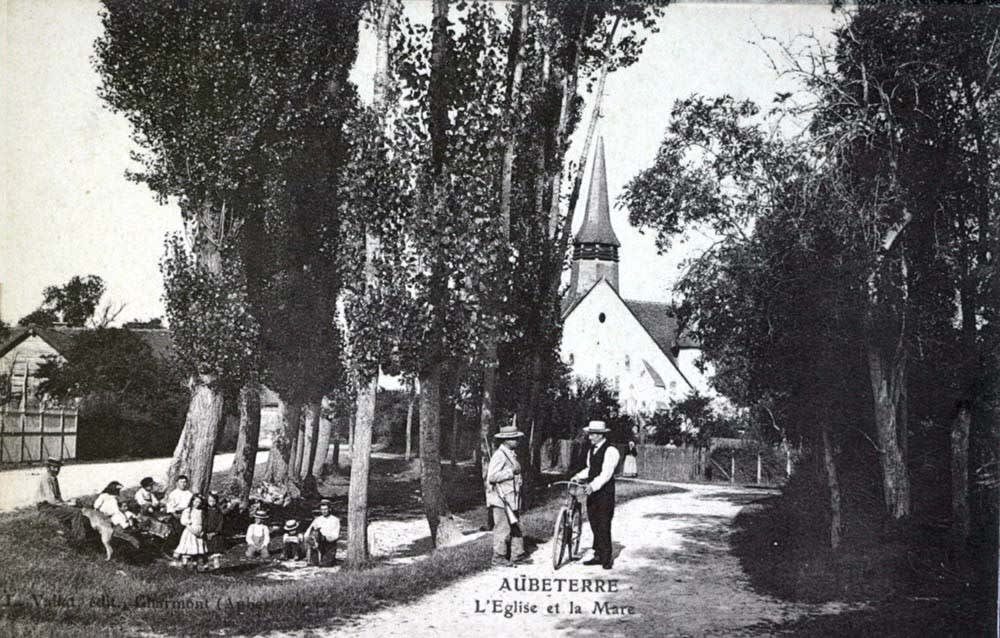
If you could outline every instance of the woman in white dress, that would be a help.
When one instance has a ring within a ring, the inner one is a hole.
[[[205,500],[201,494],[193,494],[188,507],[181,514],[181,523],[184,528],[178,545],[174,552],[175,557],[180,559],[182,566],[186,567],[194,564],[193,561],[197,561],[202,568],[206,567],[208,551],[205,535],[204,524],[204,516]]]
[[[627,451],[626,449],[622,471],[622,476],[633,478],[637,476],[637,447],[634,441],[629,441]]]

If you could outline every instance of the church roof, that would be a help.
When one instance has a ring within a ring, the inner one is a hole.
[[[633,314],[663,351],[673,358],[673,351],[677,344],[677,321],[673,315],[671,307],[668,303],[630,300],[623,300]]]
[[[614,231],[610,221],[608,193],[603,138],[598,138],[589,187],[584,219],[574,239],[574,244],[602,244],[620,247],[620,243]]]

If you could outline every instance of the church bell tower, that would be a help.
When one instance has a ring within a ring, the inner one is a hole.
[[[596,283],[604,277],[617,292],[619,288],[619,277],[618,268],[620,243],[613,229],[610,221],[604,147],[602,138],[598,138],[591,174],[584,219],[573,241],[573,256],[569,294],[574,296],[583,295]]]

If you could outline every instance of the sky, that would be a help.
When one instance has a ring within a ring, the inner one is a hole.
[[[99,79],[92,66],[93,42],[102,33],[97,0],[0,0],[0,162],[0,319],[12,324],[41,304],[43,287],[62,284],[75,275],[97,274],[107,283],[104,301],[124,305],[119,321],[163,316],[163,288],[158,266],[166,234],[183,230],[178,207],[158,204],[146,186],[125,180],[134,146],[127,121],[106,108],[97,95]],[[813,33],[824,43],[839,19],[826,4],[686,3],[670,5],[637,64],[609,76],[598,134],[604,137],[613,225],[620,240],[620,286],[624,298],[668,301],[682,261],[704,247],[707,239],[697,236],[674,244],[667,254],[658,256],[652,237],[628,226],[627,212],[613,205],[626,182],[651,164],[667,125],[673,101],[696,93],[708,96],[727,94],[768,105],[776,92],[792,89],[787,80],[778,79],[760,44],[764,34],[789,42],[799,33]],[[370,100],[374,47],[373,35],[365,31],[360,42],[358,59],[352,77]],[[430,22],[430,0],[409,1],[406,13],[411,19]],[[568,157],[576,162],[582,137],[578,135]]]

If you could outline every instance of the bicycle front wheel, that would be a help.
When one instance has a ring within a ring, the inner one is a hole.
[[[566,528],[568,524],[570,514],[567,508],[563,506],[556,517],[552,538],[552,560],[554,569],[558,569],[562,562],[562,560],[568,545],[567,541]]]
[[[581,508],[578,503],[572,512],[571,523],[570,559],[579,556],[579,551],[582,533],[582,515]]]

